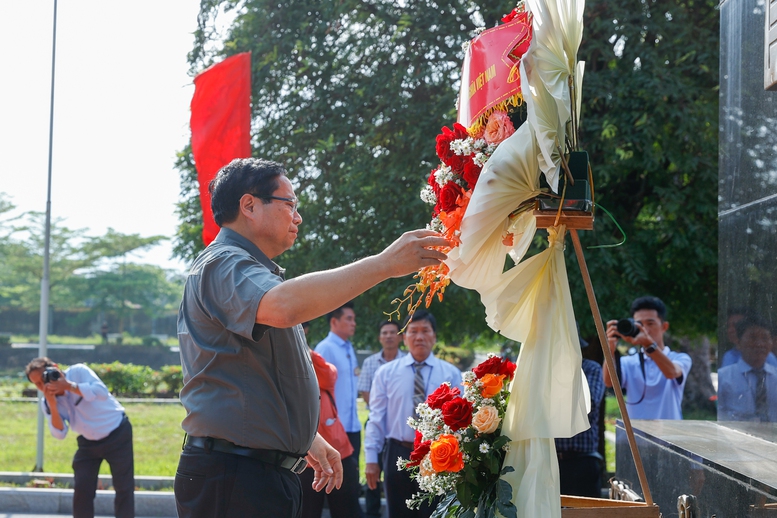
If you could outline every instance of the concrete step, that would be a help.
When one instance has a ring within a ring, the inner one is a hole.
[[[29,488],[0,488],[0,510],[7,513],[72,514],[73,489],[45,489]],[[135,507],[137,516],[166,518],[177,516],[173,491],[135,491]],[[95,514],[100,515],[113,515],[113,504],[116,492],[108,490],[98,490],[95,500]]]
[[[44,489],[32,488],[0,488],[0,518],[10,518],[12,514],[19,513],[52,516],[72,515],[72,508],[73,490],[48,488]],[[135,491],[135,502],[136,516],[151,518],[171,518],[177,516],[174,495],[172,491]],[[113,516],[113,504],[115,496],[115,492],[111,490],[98,490],[95,500],[95,515]],[[330,518],[329,509],[325,508],[322,514],[322,518]],[[385,499],[382,503],[383,516],[386,516]],[[360,497],[360,504],[363,510],[365,504],[364,499]]]
[[[61,488],[72,488],[74,484],[74,475],[69,473],[25,472],[8,472],[0,471],[0,482],[15,484],[21,486],[25,486],[36,480],[53,483],[54,487]],[[135,487],[144,490],[155,490],[168,489],[172,490],[174,486],[174,477],[168,476],[139,476],[135,475]],[[111,475],[99,475],[98,489],[107,488],[112,487],[112,479]]]

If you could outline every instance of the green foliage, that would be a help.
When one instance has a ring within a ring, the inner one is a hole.
[[[294,0],[282,7],[267,0],[203,0],[190,63],[194,72],[237,52],[252,51],[253,154],[284,163],[295,185],[304,219],[296,245],[279,259],[290,276],[338,266],[383,249],[403,231],[424,226],[431,216],[417,195],[436,160],[434,138],[441,126],[453,123],[463,44],[477,25],[491,26],[515,5],[509,1],[475,3],[461,0],[438,4],[425,1],[369,3],[349,0],[334,3]],[[613,213],[629,236],[625,247],[586,251],[588,263],[605,319],[625,316],[631,299],[649,293],[663,298],[670,308],[673,328],[685,334],[712,332],[715,328],[717,291],[717,204],[718,14],[714,0],[690,1],[646,0],[637,4],[621,0],[590,0],[586,5],[584,34],[579,59],[586,61],[581,132],[582,147],[591,153],[597,200]],[[453,286],[446,293],[445,302],[430,307],[438,318],[440,338],[450,343],[487,333],[482,306],[476,293]],[[182,197],[177,209],[181,222],[174,246],[179,257],[190,261],[201,248],[201,218],[194,165],[188,148],[179,155]],[[357,299],[358,328],[355,343],[375,343],[375,326],[410,281],[406,278],[386,281]],[[568,246],[571,285],[584,336],[594,334],[582,281]],[[620,234],[599,212],[595,232],[582,232],[583,246],[617,242]],[[214,29],[216,14],[239,6],[237,17],[224,36]]]
[[[179,365],[169,365],[167,366],[163,366],[160,370],[156,372],[155,379],[160,383],[164,384],[163,387],[157,386],[157,390],[166,389],[167,392],[178,395],[183,386],[183,380],[182,367]]]
[[[719,34],[718,2],[712,0],[686,1],[651,0],[635,4],[630,2],[595,0],[586,3],[584,36],[578,59],[587,61],[583,89],[581,140],[591,157],[597,200],[614,214],[628,236],[626,246],[585,251],[604,320],[626,317],[631,300],[648,293],[662,298],[670,310],[669,319],[676,334],[715,333],[717,314],[718,64]],[[568,246],[571,285],[584,336],[595,334],[581,278]],[[600,211],[594,231],[580,233],[583,246],[618,242],[619,231]]]
[[[452,346],[448,346],[438,342],[434,347],[433,352],[435,356],[456,365],[461,370],[467,370],[474,360],[474,349]]]
[[[116,396],[129,397],[137,396],[154,389],[153,380],[154,374],[151,367],[131,364],[123,364],[117,361],[109,364],[88,364],[105,384],[111,393]]]
[[[85,229],[72,230],[62,224],[62,220],[53,220],[50,229],[50,302],[53,307],[64,309],[82,308],[84,318],[92,319],[110,312],[118,315],[120,332],[132,311],[142,311],[149,315],[155,315],[174,308],[180,297],[182,278],[157,266],[129,263],[126,258],[132,253],[150,248],[166,238],[162,236],[141,237],[137,234],[121,234],[110,228],[103,236],[87,236]],[[41,213],[27,213],[2,228],[7,234],[0,242],[0,307],[10,306],[36,312],[40,305],[40,287],[43,270],[45,215]],[[10,207],[0,194],[0,215]]]

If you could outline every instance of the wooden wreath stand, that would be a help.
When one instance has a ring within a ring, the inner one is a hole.
[[[597,332],[611,380],[623,421],[645,502],[632,502],[595,498],[561,496],[562,518],[614,518],[618,517],[639,518],[657,518],[661,516],[659,507],[653,503],[642,461],[640,456],[616,371],[613,355],[609,348],[603,323],[577,230],[593,230],[594,215],[590,212],[566,212],[535,210],[537,228],[546,228],[563,224],[570,233],[586,290]]]

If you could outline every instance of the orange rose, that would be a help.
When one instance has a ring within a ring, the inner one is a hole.
[[[503,382],[505,375],[485,374],[479,381],[484,385],[481,391],[481,395],[485,398],[490,398],[498,394],[502,390]]]
[[[437,441],[432,442],[430,453],[430,458],[433,470],[438,473],[446,471],[453,472],[457,472],[463,469],[464,465],[462,452],[459,449],[459,444],[457,440],[453,435],[443,433]]]

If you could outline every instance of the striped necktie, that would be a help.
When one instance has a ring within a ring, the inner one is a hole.
[[[769,422],[767,401],[766,380],[766,371],[762,368],[760,369],[753,369],[756,379],[756,389],[754,397],[755,403],[755,412],[760,421],[765,422]]]
[[[417,417],[416,408],[418,405],[426,400],[426,396],[425,385],[422,372],[423,368],[426,364],[425,362],[414,362],[413,366],[414,368],[414,384],[413,407],[413,415]]]

